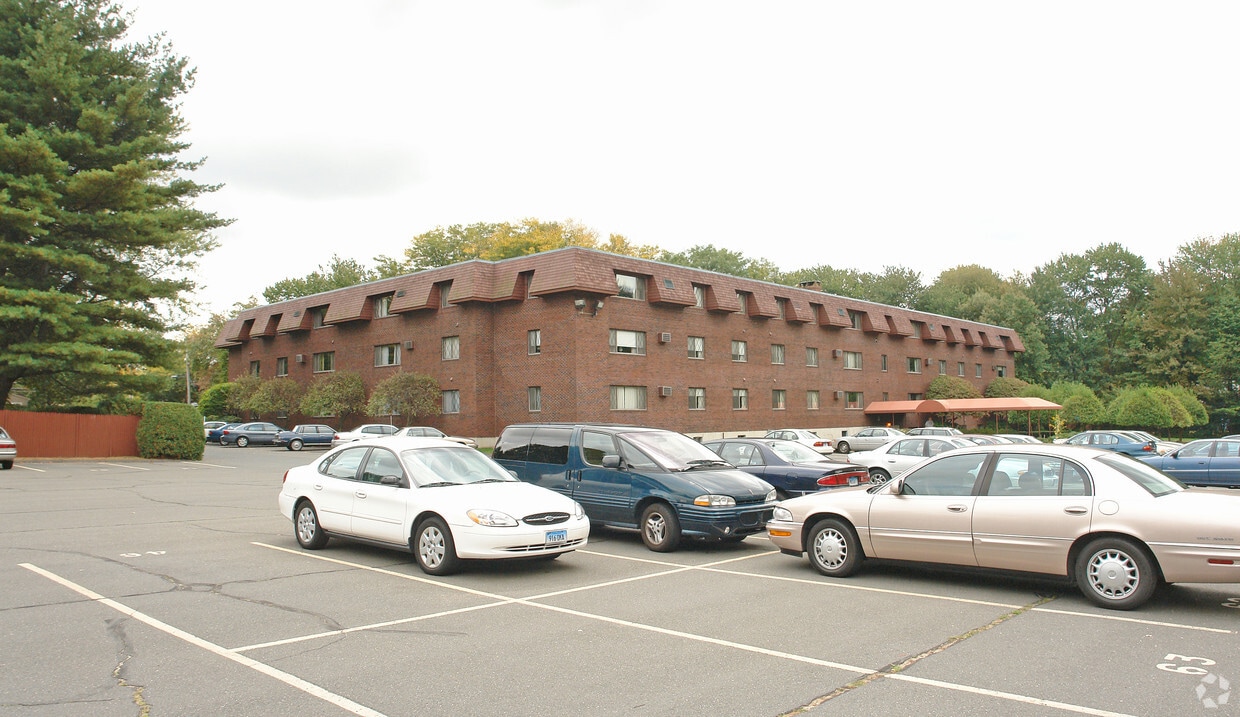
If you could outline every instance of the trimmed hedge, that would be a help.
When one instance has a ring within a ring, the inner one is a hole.
[[[139,455],[144,458],[169,458],[187,460],[201,460],[204,454],[203,419],[197,408],[189,404],[168,402],[148,402],[143,405],[143,411],[136,433]]]

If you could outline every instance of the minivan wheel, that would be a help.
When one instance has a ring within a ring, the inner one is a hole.
[[[658,552],[671,552],[677,548],[681,537],[681,533],[678,519],[673,509],[665,503],[654,503],[643,511],[641,519],[641,532],[643,541],[650,550]]]

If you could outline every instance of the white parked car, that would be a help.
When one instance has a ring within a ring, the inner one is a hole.
[[[431,575],[445,575],[459,568],[461,560],[532,557],[552,558],[587,544],[590,523],[582,507],[568,496],[519,480],[482,453],[453,442],[427,438],[393,437],[359,441],[334,449],[312,463],[286,470],[279,498],[279,511],[293,522],[296,540],[305,549],[321,549],[331,537],[344,537],[412,551],[421,569]]]
[[[336,433],[331,443],[332,447],[337,447],[355,441],[363,439],[395,435],[399,430],[396,426],[389,424],[364,424],[354,429]]]
[[[855,451],[863,451],[872,450],[881,446],[886,443],[899,438],[903,438],[906,434],[898,429],[887,427],[871,427],[860,430],[855,434],[842,437],[835,443],[835,450],[840,453],[845,454]]]
[[[849,462],[868,467],[872,483],[883,482],[897,476],[926,458],[957,448],[974,447],[974,443],[961,437],[939,436],[908,436],[887,443],[872,451],[856,452],[849,455]]]
[[[777,429],[769,431],[764,435],[762,439],[777,439],[794,441],[810,448],[821,454],[831,454],[834,450],[830,439],[821,437],[813,431],[805,429]]]
[[[395,435],[401,436],[418,437],[427,437],[438,438],[462,444],[472,448],[477,448],[477,442],[471,438],[446,435],[438,429],[433,427],[419,426],[410,426],[399,430]]]

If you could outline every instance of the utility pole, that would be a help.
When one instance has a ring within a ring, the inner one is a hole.
[[[190,362],[188,352],[186,349],[185,354],[186,380],[186,403],[191,405],[191,392],[190,369]]]

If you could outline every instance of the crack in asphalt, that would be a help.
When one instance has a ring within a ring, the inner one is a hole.
[[[1038,594],[1038,599],[997,617],[989,623],[949,638],[943,642],[918,654],[900,661],[892,663],[848,683],[799,707],[780,714],[776,717],[788,717],[805,714],[831,700],[860,688],[885,676],[899,673],[927,658],[939,654],[968,639],[991,629],[1056,599],[1059,595],[1046,595]]]
[[[111,673],[118,685],[131,691],[131,699],[138,708],[138,717],[149,717],[152,705],[144,698],[145,687],[131,683],[127,678],[125,669],[128,663],[134,656],[134,649],[125,629],[128,618],[113,618],[105,620],[108,632],[118,643],[118,663]]]

